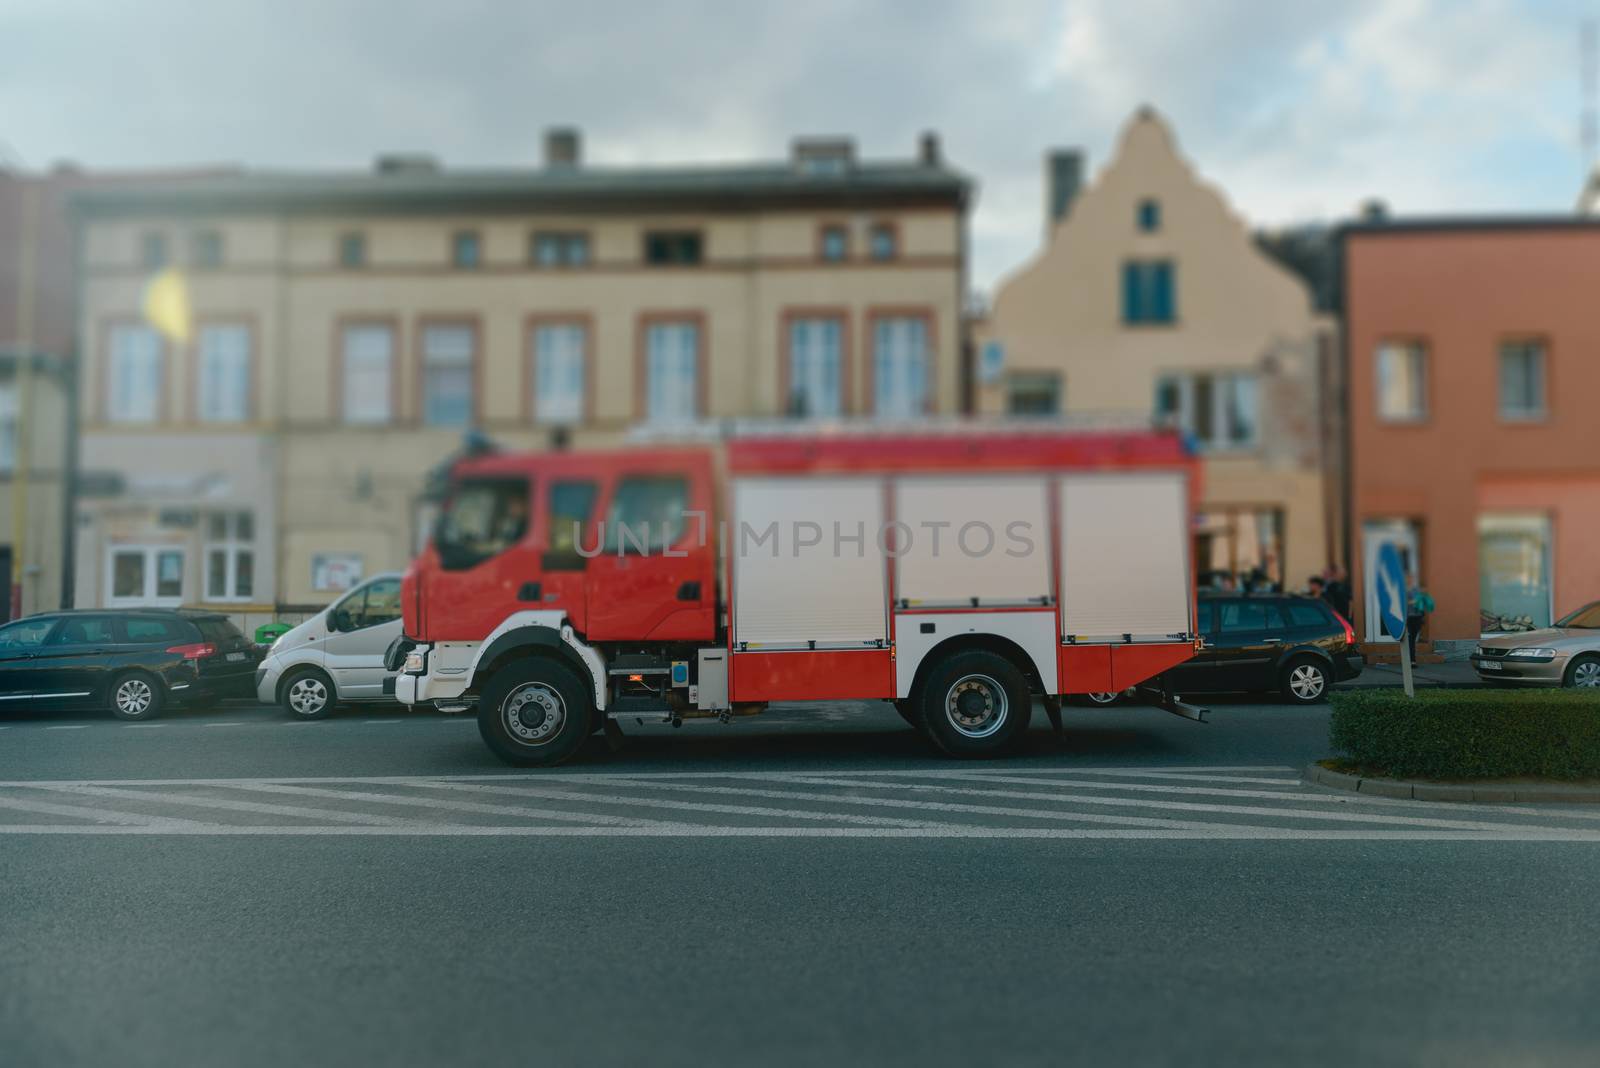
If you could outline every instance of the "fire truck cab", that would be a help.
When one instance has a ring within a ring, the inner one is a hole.
[[[475,707],[483,739],[500,758],[517,765],[558,764],[608,721],[749,715],[770,703],[885,699],[949,756],[980,757],[1002,753],[1024,735],[1036,697],[1053,713],[1061,695],[1124,690],[1192,657],[1197,645],[1189,533],[1198,468],[1183,438],[1171,432],[964,427],[891,433],[879,428],[738,436],[703,445],[476,456],[456,462],[436,533],[403,580],[404,638],[389,652],[400,700],[461,712]]]

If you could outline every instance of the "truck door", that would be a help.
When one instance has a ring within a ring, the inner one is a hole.
[[[430,640],[481,640],[512,612],[543,607],[541,555],[531,538],[535,501],[533,480],[525,474],[497,473],[473,474],[459,480],[445,505],[428,552],[435,557],[431,565],[420,569],[425,583],[423,598],[427,606],[426,626]]]
[[[600,552],[588,561],[586,638],[590,641],[677,640],[711,640],[715,635],[715,547],[711,529],[709,474],[704,470],[644,470],[620,473],[614,481],[605,510]]]

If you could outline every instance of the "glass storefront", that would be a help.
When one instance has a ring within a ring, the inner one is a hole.
[[[1547,515],[1482,515],[1478,520],[1480,587],[1480,630],[1485,633],[1530,630],[1550,625],[1552,617],[1552,569],[1551,522]]]
[[[1224,575],[1232,576],[1236,585],[1259,584],[1263,577],[1266,583],[1282,588],[1285,577],[1283,571],[1284,514],[1283,509],[1207,507],[1198,514],[1195,521],[1195,556],[1198,582],[1203,587],[1219,585]]]

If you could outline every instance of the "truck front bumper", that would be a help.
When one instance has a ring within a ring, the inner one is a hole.
[[[448,674],[436,673],[433,669],[433,658],[429,656],[430,646],[418,645],[407,652],[402,672],[397,677],[395,683],[395,698],[406,705],[417,705],[444,702],[454,704],[460,702],[470,680],[470,674],[464,671]]]

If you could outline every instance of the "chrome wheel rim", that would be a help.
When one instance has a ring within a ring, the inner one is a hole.
[[[1008,701],[1004,687],[991,677],[979,674],[970,674],[959,679],[950,687],[944,704],[947,721],[956,732],[967,738],[980,739],[991,736],[1004,725],[1008,714]]]
[[[288,700],[291,710],[299,715],[313,715],[320,712],[327,705],[329,697],[326,686],[321,680],[314,677],[304,677],[292,683],[288,692]]]
[[[142,716],[150,710],[154,697],[152,687],[143,679],[127,679],[118,686],[115,696],[117,709],[126,716]]]
[[[1114,703],[1118,697],[1118,693],[1114,692],[1091,692],[1086,695],[1091,702],[1102,705],[1108,705]]]
[[[1573,686],[1580,688],[1600,688],[1600,662],[1594,661],[1586,661],[1576,666],[1573,673]]]
[[[1291,690],[1298,699],[1311,700],[1320,696],[1325,689],[1326,681],[1322,670],[1314,665],[1304,664],[1296,666],[1292,671],[1289,682]]]
[[[516,687],[501,704],[502,721],[511,736],[526,745],[535,746],[546,743],[558,733],[565,722],[567,714],[565,704],[559,692],[545,683],[533,682]]]

